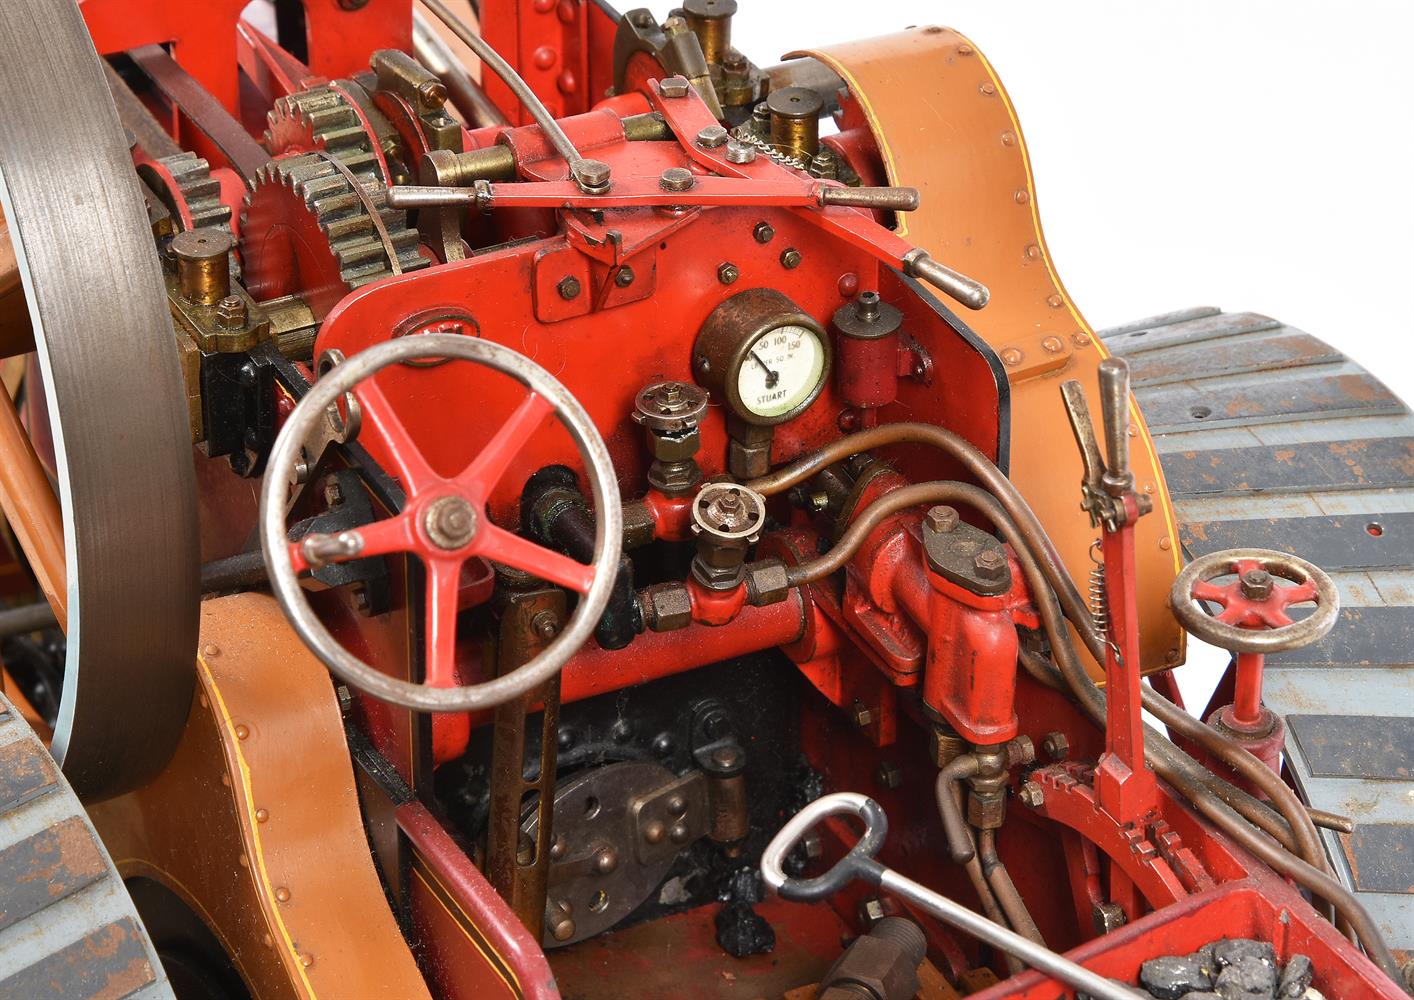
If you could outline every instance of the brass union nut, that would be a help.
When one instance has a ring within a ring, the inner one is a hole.
[[[671,582],[649,586],[643,591],[641,597],[645,621],[652,631],[663,632],[684,628],[692,622],[692,607],[689,593],[686,584]]]

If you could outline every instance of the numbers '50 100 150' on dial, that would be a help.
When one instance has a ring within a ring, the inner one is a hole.
[[[694,346],[693,366],[699,382],[720,400],[724,400],[734,415],[751,424],[767,426],[787,421],[803,412],[818,396],[829,374],[831,358],[829,339],[820,325],[780,292],[768,289],[747,289],[720,304],[705,321]]]

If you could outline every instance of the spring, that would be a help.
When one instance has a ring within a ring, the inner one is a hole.
[[[747,126],[743,125],[733,132],[735,138],[752,146],[772,160],[783,165],[802,171],[808,171],[810,161],[792,155],[780,149],[764,138],[758,135]]]
[[[1094,629],[1102,635],[1107,635],[1110,615],[1106,589],[1106,572],[1104,563],[1099,553],[1101,543],[1097,538],[1092,544],[1089,550],[1092,566],[1088,580],[1088,603]]]

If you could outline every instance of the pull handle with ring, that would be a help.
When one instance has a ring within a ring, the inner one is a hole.
[[[875,857],[887,833],[887,819],[880,805],[872,799],[856,792],[830,793],[808,804],[781,828],[762,854],[761,871],[766,884],[787,900],[807,902],[820,901],[859,878],[913,904],[938,919],[1019,958],[1028,965],[1100,1000],[1141,1000],[1141,993],[1113,982],[884,866]],[[807,879],[786,876],[782,861],[805,835],[822,820],[837,815],[852,815],[862,820],[866,829],[857,843],[825,874]]]

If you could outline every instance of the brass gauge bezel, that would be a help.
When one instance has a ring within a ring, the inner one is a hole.
[[[726,403],[732,413],[742,421],[757,426],[775,426],[796,418],[815,402],[830,378],[833,360],[832,344],[823,326],[782,293],[768,288],[742,290],[719,304],[707,318],[697,336],[693,350],[693,369],[698,382],[718,400]],[[784,326],[800,326],[813,333],[821,345],[823,363],[818,380],[809,393],[795,406],[782,414],[762,415],[754,412],[740,399],[739,376],[741,366],[748,361],[750,348],[766,335]]]

